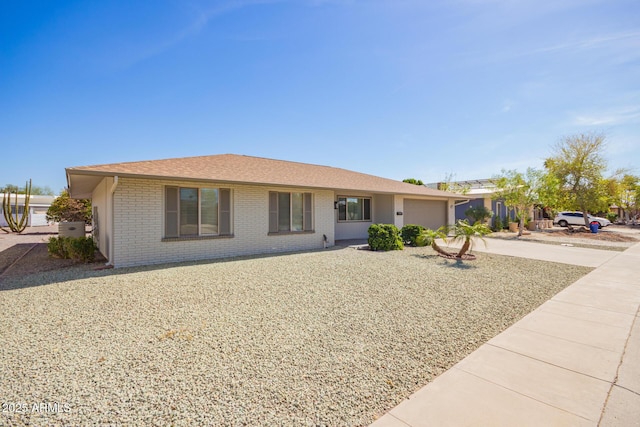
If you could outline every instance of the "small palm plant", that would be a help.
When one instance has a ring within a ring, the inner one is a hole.
[[[447,257],[451,257],[452,254],[447,252],[439,246],[437,245],[436,240],[438,239],[442,239],[446,242],[448,230],[447,226],[442,226],[436,230],[428,229],[423,230],[416,240],[417,244],[420,246],[425,246],[430,245],[434,251],[443,256]]]
[[[472,248],[475,238],[480,238],[486,246],[486,242],[483,237],[491,233],[490,229],[485,223],[477,222],[472,225],[465,220],[459,220],[453,227],[453,241],[457,241],[464,240],[464,242],[456,257],[461,258]]]

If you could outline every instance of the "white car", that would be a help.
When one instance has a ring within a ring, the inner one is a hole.
[[[561,212],[557,214],[554,220],[554,224],[557,224],[562,227],[566,227],[567,225],[571,225],[584,226],[585,224],[583,214],[582,212]],[[594,221],[598,222],[600,228],[605,227],[611,224],[611,222],[605,218],[600,217],[596,217],[588,214],[588,222],[590,223]]]

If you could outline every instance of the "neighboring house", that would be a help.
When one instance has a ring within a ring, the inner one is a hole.
[[[94,211],[94,233],[101,253],[116,267],[314,249],[335,245],[335,240],[367,238],[367,230],[372,223],[390,223],[400,227],[406,224],[418,224],[432,228],[454,223],[454,204],[459,195],[338,168],[239,155],[218,155],[66,168],[70,196],[74,198],[91,198]]]
[[[504,221],[505,218],[512,220],[516,218],[515,210],[507,207],[504,202],[504,199],[494,197],[497,189],[493,179],[476,179],[478,180],[459,181],[450,183],[435,183],[425,184],[430,188],[434,188],[439,189],[444,188],[446,184],[449,188],[464,189],[465,193],[459,196],[467,199],[457,201],[455,205],[455,216],[456,220],[464,219],[471,220],[465,215],[465,211],[471,207],[483,206],[492,211],[494,216],[500,217]],[[531,208],[528,216],[534,220],[545,218],[553,219],[549,212],[540,206],[535,206]],[[493,219],[490,222],[493,227]]]
[[[44,226],[48,225],[46,217],[46,213],[56,197],[55,196],[39,195],[31,195],[29,202],[28,222],[27,226]],[[25,203],[25,194],[18,194],[17,205],[18,218],[20,218],[24,211]],[[15,199],[16,195],[12,194],[10,198],[11,210],[14,216],[16,212]],[[0,226],[6,227],[8,226],[3,210],[0,214]]]
[[[455,221],[463,219],[472,220],[465,215],[465,211],[471,207],[483,206],[492,211],[494,215],[500,217],[501,219],[514,217],[514,213],[505,206],[503,200],[493,198],[497,188],[491,179],[479,179],[477,180],[460,181],[448,183],[439,182],[426,184],[429,188],[441,189],[447,186],[451,188],[463,189],[465,193],[458,196],[464,200],[457,201],[455,205]]]

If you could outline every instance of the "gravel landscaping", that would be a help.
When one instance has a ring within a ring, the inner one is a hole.
[[[577,232],[571,233],[566,228],[556,227],[539,231],[534,231],[522,236],[518,237],[516,233],[506,232],[495,232],[487,237],[492,238],[511,240],[519,240],[540,243],[555,245],[569,245],[577,247],[606,250],[617,251],[621,252],[634,245],[640,240],[640,230],[636,230],[631,227],[612,225],[602,229],[598,233],[582,232]]]
[[[9,275],[0,281],[0,399],[0,425],[216,425],[365,426],[591,269],[480,253],[476,261],[461,263],[436,257],[430,247],[383,253],[337,247],[325,251],[144,268],[94,271],[82,266],[27,275]]]

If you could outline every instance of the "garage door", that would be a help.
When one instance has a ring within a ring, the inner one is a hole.
[[[415,199],[404,199],[404,224],[414,224],[421,225],[428,228],[435,229],[447,224],[447,202],[445,201],[419,200]]]

